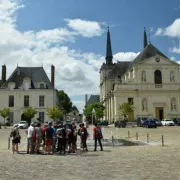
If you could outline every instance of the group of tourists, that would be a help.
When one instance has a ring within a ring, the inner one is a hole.
[[[87,143],[87,139],[89,135],[87,128],[89,126],[87,126],[83,123],[80,124],[78,130],[75,123],[74,122],[70,123],[68,123],[64,124],[66,125],[49,122],[44,123],[41,125],[40,123],[36,123],[36,124],[32,122],[29,127],[24,131],[27,135],[27,154],[52,154],[57,153],[62,154],[66,154],[66,152],[71,153],[76,153],[77,149],[77,138],[79,135],[80,139],[80,146],[83,150],[84,151],[88,151]],[[10,136],[12,139],[12,151],[13,153],[17,152],[18,154],[18,144],[19,144],[21,140],[21,136],[19,130],[18,125],[14,125],[12,130],[10,134]],[[103,151],[101,140],[103,138],[102,131],[100,125],[96,123],[94,127],[93,128],[94,150],[95,152],[97,149],[97,142],[98,142],[100,146],[100,150]],[[41,151],[41,147],[42,145],[42,149]]]

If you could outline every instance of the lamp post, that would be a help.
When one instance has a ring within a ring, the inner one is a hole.
[[[96,118],[96,112],[94,108],[92,110],[92,126],[93,124],[93,114],[94,114]]]

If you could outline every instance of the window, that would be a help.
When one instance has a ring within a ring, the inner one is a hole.
[[[44,112],[39,112],[39,116],[40,122],[44,122]]]
[[[15,96],[11,95],[9,97],[9,107],[14,107],[14,97]]]
[[[141,82],[146,82],[146,72],[143,70],[141,74]]]
[[[175,71],[171,71],[170,74],[170,82],[174,82],[175,81],[174,72]]]
[[[10,112],[9,116],[10,124],[13,124],[14,120],[14,112]]]
[[[162,84],[162,75],[160,70],[156,70],[154,73],[154,78],[155,84]]]
[[[132,106],[133,104],[133,98],[128,98],[128,104],[129,102]]]
[[[40,89],[44,89],[45,88],[43,83],[40,84]]]
[[[40,107],[44,107],[44,103],[45,97],[43,96],[39,96],[39,105]]]
[[[25,107],[29,107],[29,96],[25,95],[24,98],[24,105]]]

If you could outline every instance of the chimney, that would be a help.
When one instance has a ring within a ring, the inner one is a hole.
[[[6,80],[6,65],[2,65],[2,82],[4,83]]]
[[[55,84],[55,69],[54,65],[51,65],[51,81],[53,88]]]
[[[85,107],[87,105],[88,97],[87,93],[86,95],[85,93]]]

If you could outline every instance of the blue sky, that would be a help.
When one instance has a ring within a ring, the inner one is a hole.
[[[106,41],[106,27],[110,26],[113,53],[116,60],[133,60],[143,48],[143,29],[146,27],[149,39],[155,46],[170,58],[177,61],[180,60],[180,0],[145,0],[90,0],[20,0],[0,0],[0,24],[1,28],[0,33],[0,39],[3,39],[0,44],[0,57],[1,63],[7,62],[9,75],[15,67],[17,63],[21,66],[36,66],[43,65],[49,76],[50,73],[50,65],[53,64],[56,66],[56,85],[57,89],[62,89],[69,94],[75,104],[81,111],[84,105],[84,94],[99,94],[99,68],[104,60]]]

